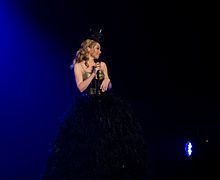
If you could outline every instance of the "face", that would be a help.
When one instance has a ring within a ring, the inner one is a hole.
[[[96,43],[94,47],[90,49],[90,53],[91,57],[95,58],[93,59],[98,59],[101,53],[101,47],[99,43]]]

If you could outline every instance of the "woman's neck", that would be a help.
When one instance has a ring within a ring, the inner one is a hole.
[[[94,58],[92,58],[90,57],[88,61],[89,65],[90,64],[96,63],[95,62]]]

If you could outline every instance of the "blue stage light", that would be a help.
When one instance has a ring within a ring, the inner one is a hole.
[[[193,146],[191,142],[189,141],[188,141],[185,146],[185,151],[188,157],[192,155],[192,150]]]

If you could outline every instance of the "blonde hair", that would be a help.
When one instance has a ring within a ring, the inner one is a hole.
[[[81,62],[85,60],[85,65],[88,66],[88,62],[87,64],[88,59],[88,55],[89,53],[87,48],[90,47],[88,48],[92,48],[99,42],[97,42],[94,40],[90,39],[86,39],[86,40],[82,42],[81,47],[76,53],[76,55],[74,59],[73,60],[72,64],[70,66],[71,71],[73,69],[75,64]]]

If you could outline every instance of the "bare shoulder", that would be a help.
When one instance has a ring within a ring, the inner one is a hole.
[[[74,66],[74,71],[78,71],[76,72],[82,71],[82,67],[80,63],[76,63]]]
[[[107,67],[105,62],[101,61],[101,68],[106,68]]]
[[[107,64],[103,61],[99,62],[101,63],[101,66],[103,66]]]

